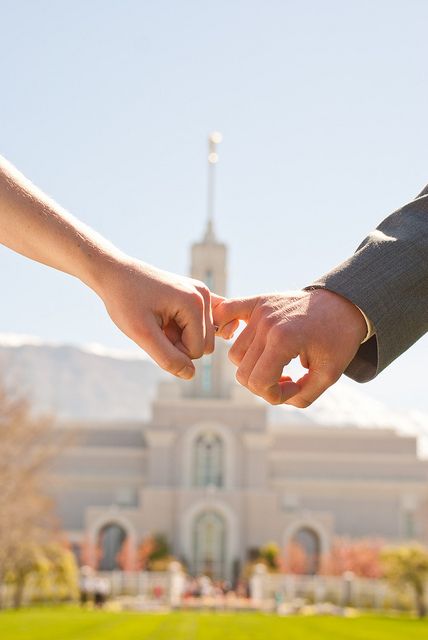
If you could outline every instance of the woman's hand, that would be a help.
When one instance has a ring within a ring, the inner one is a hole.
[[[97,278],[99,284],[94,288],[103,301],[110,316],[119,329],[146,351],[162,368],[179,377],[186,379],[192,378],[195,370],[192,360],[214,351],[214,327],[212,318],[210,291],[202,282],[163,271],[137,260],[125,257],[116,257],[104,265],[102,278]]]

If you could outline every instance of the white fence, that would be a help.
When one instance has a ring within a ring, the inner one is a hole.
[[[260,603],[273,602],[290,602],[301,600],[309,604],[318,604],[327,602],[343,607],[350,606],[367,609],[408,609],[414,607],[413,596],[410,590],[404,589],[397,591],[391,588],[388,583],[380,579],[359,578],[348,572],[341,576],[311,576],[267,573],[265,565],[256,565],[254,573],[250,580],[250,595],[253,600]]]
[[[267,573],[265,565],[257,565],[250,580],[250,600],[240,599],[229,594],[223,598],[213,598],[207,597],[188,599],[183,598],[186,587],[186,576],[182,573],[178,563],[171,563],[170,570],[163,572],[124,572],[120,571],[106,572],[99,574],[107,579],[110,586],[110,598],[119,598],[131,608],[145,608],[150,603],[160,607],[177,607],[248,608],[271,610],[278,609],[279,603],[295,604],[297,608],[303,604],[319,605],[326,602],[341,607],[351,606],[364,609],[410,609],[414,607],[413,596],[409,590],[395,591],[383,580],[358,578],[349,573],[340,577],[318,576],[308,576]],[[40,599],[39,589],[30,583],[24,590],[23,604],[29,604]],[[12,605],[13,597],[12,587],[6,585],[0,586],[2,606],[7,607]]]
[[[124,572],[120,571],[106,572],[99,572],[95,575],[105,578],[109,586],[108,597],[112,598],[139,597],[145,601],[156,603],[162,606],[178,606],[182,594],[184,590],[185,578],[176,562],[171,564],[170,570],[163,572]],[[30,579],[25,586],[22,599],[22,605],[28,605],[46,598],[46,593],[35,582]],[[1,607],[6,608],[13,606],[14,596],[14,588],[11,584],[0,585],[0,601]],[[61,601],[61,594],[59,590],[49,595],[49,599],[55,601]]]
[[[126,595],[142,595],[154,599],[167,600],[171,585],[171,577],[172,575],[170,571],[162,572],[133,572],[113,571],[111,572],[102,572],[98,574],[107,579],[110,585],[110,595],[114,597]]]

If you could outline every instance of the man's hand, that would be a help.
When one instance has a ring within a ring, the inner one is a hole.
[[[315,290],[275,294],[269,294],[238,300],[215,300],[213,305],[214,323],[219,327],[217,335],[229,338],[231,321],[244,320],[247,324],[229,351],[229,358],[238,367],[236,377],[242,385],[272,404],[286,403],[301,408],[307,407],[329,387],[336,382],[353,358],[366,334],[367,328],[363,315],[357,307],[345,298],[326,290]],[[309,372],[294,383],[282,370],[296,357],[300,358],[301,364]]]
[[[124,333],[148,353],[162,368],[175,375],[185,379],[192,378],[195,370],[192,360],[214,351],[214,328],[211,310],[210,293],[207,287],[201,282],[156,269],[139,261],[124,257],[119,257],[113,260],[109,260],[102,270],[102,275],[94,289],[102,299],[112,320]]]

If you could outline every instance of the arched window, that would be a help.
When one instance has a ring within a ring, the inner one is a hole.
[[[301,572],[308,575],[313,575],[317,573],[319,569],[320,555],[320,542],[318,534],[311,527],[302,527],[294,534],[292,542],[294,545],[296,553],[300,553],[302,556],[302,563]]]
[[[211,486],[222,487],[224,484],[224,450],[223,441],[217,434],[211,433],[204,433],[197,437],[194,446],[194,485],[201,487]]]
[[[126,532],[121,525],[114,523],[109,523],[102,528],[99,534],[98,542],[101,558],[100,557],[99,569],[105,571],[115,570],[120,568],[118,557],[126,538]]]
[[[212,511],[201,513],[195,520],[193,531],[193,572],[195,575],[202,574],[208,575],[213,578],[224,578],[226,547],[226,526],[223,518],[219,513]]]

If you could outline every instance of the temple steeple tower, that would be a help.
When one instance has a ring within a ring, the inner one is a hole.
[[[219,295],[225,296],[227,285],[227,246],[217,240],[214,227],[215,199],[215,171],[218,160],[217,145],[222,141],[221,133],[215,132],[208,137],[208,168],[207,203],[207,217],[205,231],[201,241],[193,244],[191,248],[191,277],[203,281],[211,291]],[[216,342],[216,351],[210,356],[205,356],[200,360],[196,362],[196,375],[191,384],[186,384],[185,395],[196,397],[210,397],[225,398],[229,393],[229,385],[224,376],[225,354],[226,345],[221,340]]]
[[[207,219],[205,232],[201,241],[192,245],[191,254],[191,277],[201,280],[215,293],[222,295],[226,295],[226,271],[227,249],[225,245],[217,240],[214,228],[215,200],[215,183],[216,165],[218,161],[217,145],[222,141],[222,135],[218,132],[213,132],[208,139],[208,177],[207,200]]]

